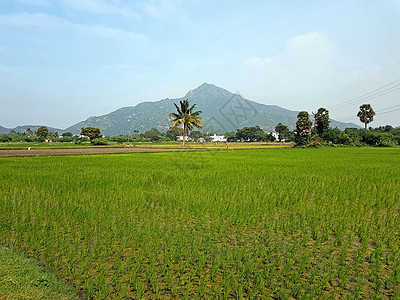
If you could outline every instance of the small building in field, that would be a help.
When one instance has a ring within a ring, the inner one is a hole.
[[[183,141],[183,136],[177,136],[176,139],[176,141]],[[189,141],[192,140],[189,136],[185,136],[185,141]]]
[[[271,135],[276,139],[274,140],[279,140],[279,134],[276,132],[271,132]]]
[[[215,134],[210,136],[211,142],[226,142],[226,137],[223,135],[217,135]]]

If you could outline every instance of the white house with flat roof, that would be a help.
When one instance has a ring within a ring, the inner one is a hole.
[[[183,141],[183,136],[177,136],[176,139],[176,141]],[[188,136],[185,136],[185,141],[189,141],[193,139]]]
[[[271,134],[274,138],[275,137],[276,140],[280,139],[279,138],[279,134],[276,132],[271,132]]]
[[[215,134],[210,136],[211,142],[226,142],[226,137],[223,135],[217,135]]]

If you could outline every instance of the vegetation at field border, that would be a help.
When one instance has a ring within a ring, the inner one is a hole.
[[[68,300],[79,299],[78,294],[75,289],[56,277],[53,273],[39,265],[35,259],[27,258],[25,253],[17,249],[10,249],[0,245],[0,299],[40,299],[63,300]]]

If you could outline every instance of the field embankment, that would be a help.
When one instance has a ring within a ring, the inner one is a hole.
[[[93,154],[129,153],[144,152],[157,152],[207,150],[234,150],[257,149],[288,148],[294,145],[290,143],[285,144],[281,143],[265,143],[259,142],[257,143],[231,143],[227,149],[225,143],[189,143],[183,148],[180,143],[144,143],[117,145],[101,146],[91,146],[90,144],[82,145],[67,145],[63,143],[44,144],[42,143],[34,145],[26,144],[23,145],[17,144],[8,145],[3,143],[0,147],[0,156],[28,156],[51,155],[70,155]]]

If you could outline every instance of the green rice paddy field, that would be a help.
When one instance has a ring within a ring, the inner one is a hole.
[[[0,157],[0,245],[21,249],[43,263],[45,267],[76,286],[83,297],[90,299],[242,299],[279,299],[302,298],[307,299],[378,298],[387,299],[400,298],[400,148],[328,148],[324,149],[273,149],[255,150],[120,154],[116,155],[14,157]]]

